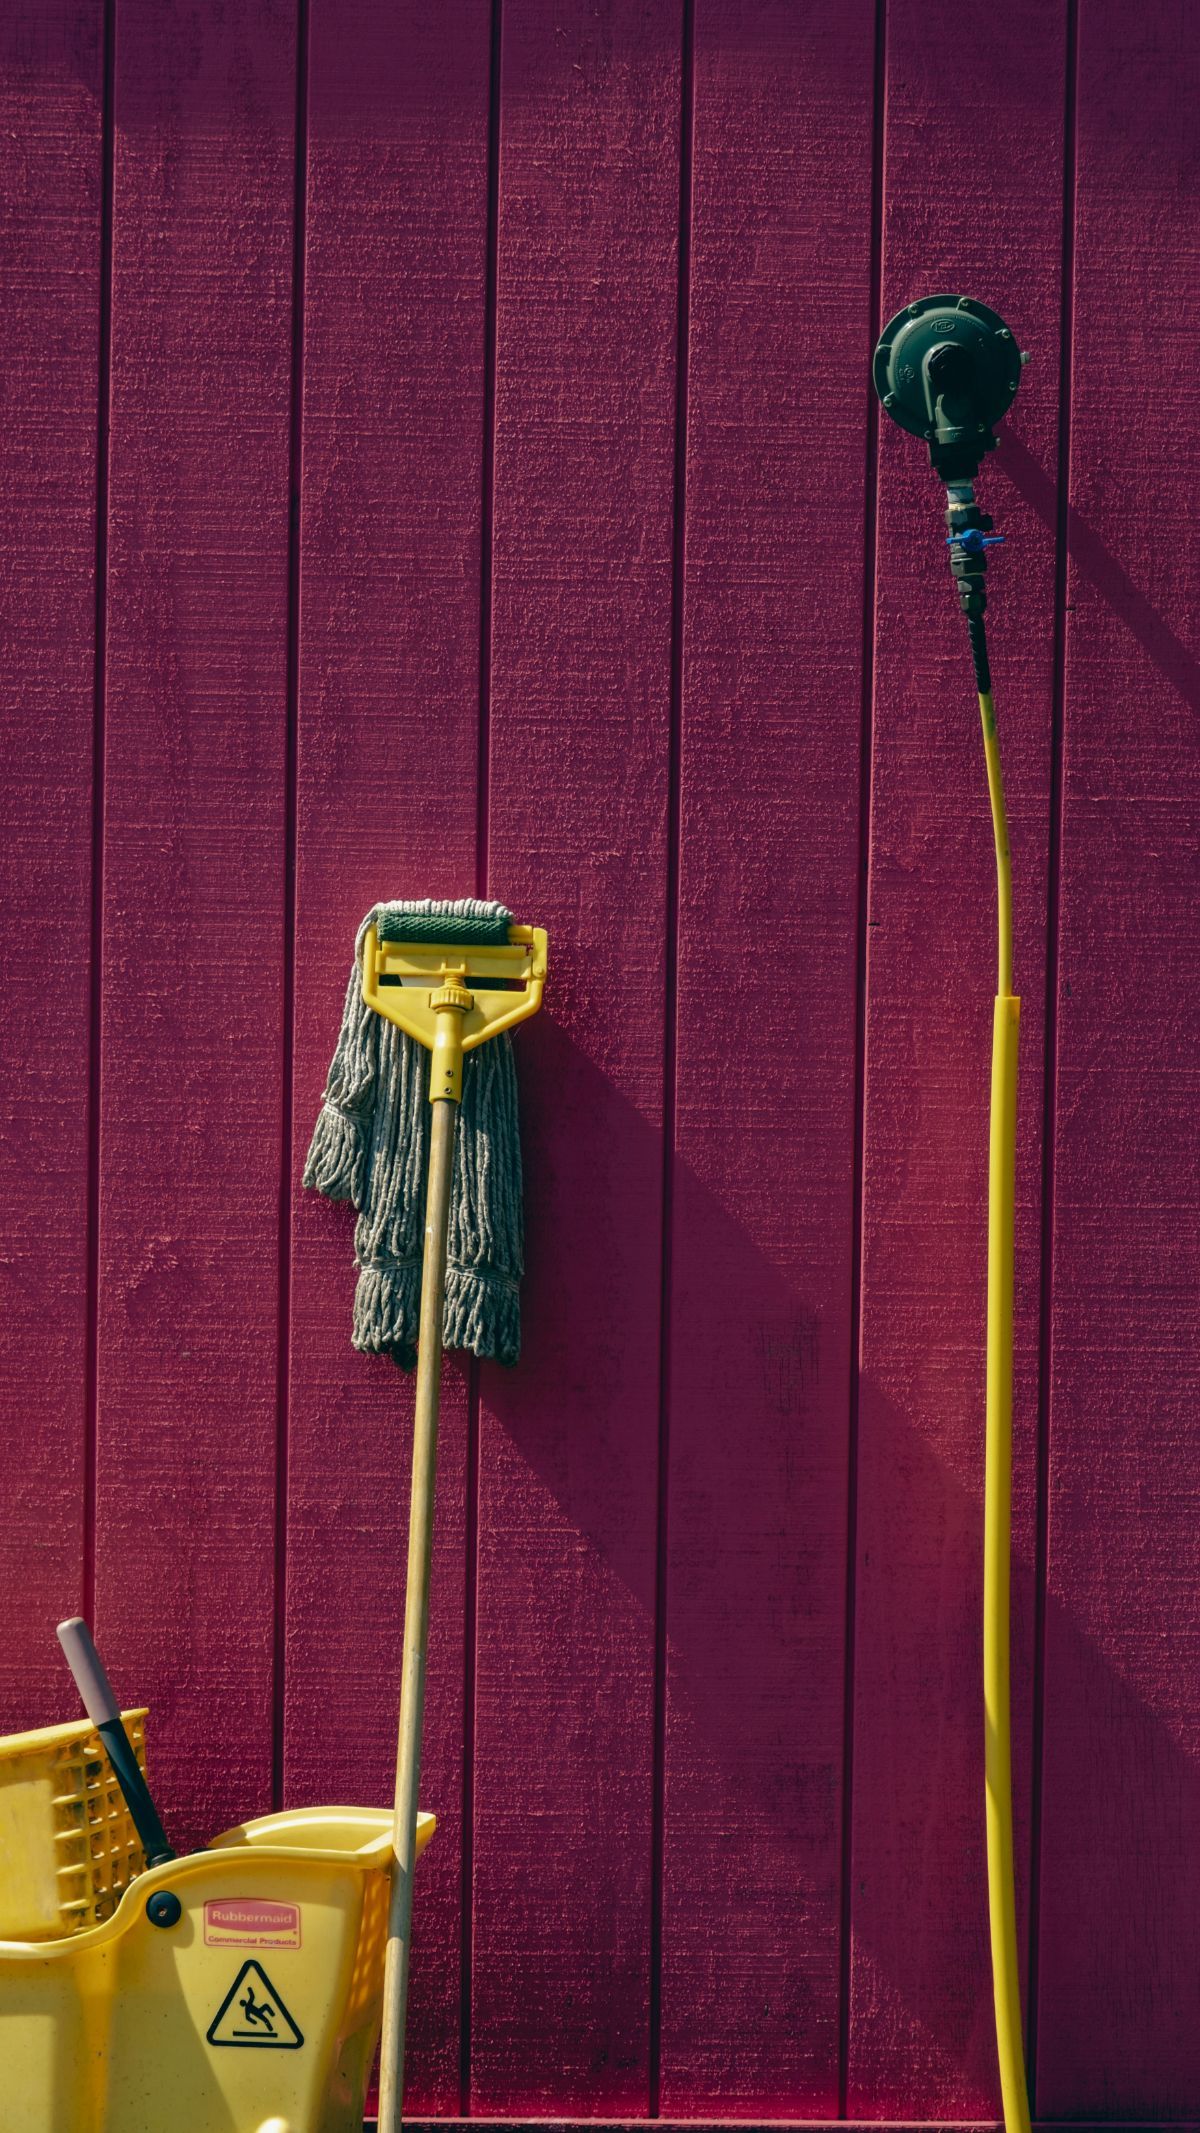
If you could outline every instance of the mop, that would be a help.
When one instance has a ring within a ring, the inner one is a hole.
[[[1008,832],[985,626],[987,550],[1001,540],[975,502],[974,479],[984,455],[996,445],[993,428],[1013,403],[1025,358],[997,313],[969,298],[941,295],[911,303],[887,324],[875,352],[873,377],[883,407],[903,428],[927,441],[932,469],[946,485],[949,560],[969,634],[981,717],[997,867],[998,975],[994,1007],[989,1158],[983,1615],[987,1872],[997,2050],[1006,2133],[1029,2133],[1030,2117],[1024,2057],[1016,1926],[1012,1810],[1010,1662],[1014,1226],[1017,1063],[1020,1000],[1013,994],[1012,892]]]
[[[522,1268],[520,1155],[510,1029],[541,1006],[548,953],[545,932],[516,925],[503,905],[467,898],[451,903],[390,903],[374,907],[359,929],[342,1025],[305,1171],[305,1183],[335,1199],[350,1199],[358,1211],[354,1344],[417,1366],[406,1594],[380,2074],[378,2133],[398,2133],[401,2117],[421,1743],[425,1693],[438,1418],[443,1344],[515,1362],[519,1344],[518,1285]]]
[[[355,1258],[359,1270],[353,1309],[352,1344],[361,1351],[390,1354],[406,1370],[415,1364],[421,1273],[424,1178],[428,1167],[431,1121],[422,1042],[364,996],[364,962],[374,940],[479,945],[507,942],[513,915],[499,904],[468,897],[451,902],[390,903],[374,906],[358,929],[339,1035],[303,1175],[304,1185],[335,1201],[350,1201],[357,1212]],[[494,1043],[466,1054],[456,1152],[446,1279],[444,1345],[515,1364],[520,1346],[519,1285],[523,1271],[522,1184],[515,1072],[510,1039],[505,1029]],[[399,988],[384,974],[387,997]]]

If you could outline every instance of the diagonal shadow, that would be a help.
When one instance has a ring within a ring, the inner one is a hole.
[[[1128,628],[1172,688],[1178,691],[1193,710],[1200,711],[1200,662],[1157,611],[1074,505],[1067,507],[1067,547],[1070,558],[1113,613]],[[997,460],[1025,501],[1052,531],[1056,530],[1058,514],[1058,486],[1012,430],[1000,430]]]
[[[765,2005],[790,1977],[796,2023],[807,2035],[810,2071],[790,2087],[787,2054],[751,2108],[764,2118],[808,2115],[821,2104],[811,2085],[812,2044],[827,2032],[836,1966],[822,1972],[841,1870],[840,1734],[813,1735],[813,1678],[842,1694],[845,1623],[825,1588],[839,1535],[812,1533],[812,1512],[831,1498],[813,1488],[832,1447],[845,1465],[849,1445],[843,1333],[763,1252],[690,1165],[677,1160],[676,1206],[739,1307],[736,1340],[749,1372],[714,1357],[716,1395],[701,1412],[673,1412],[668,1591],[667,1971],[682,1958],[676,2027],[664,1992],[664,2089],[697,2060],[685,1979],[697,1966],[692,1870],[671,1815],[706,1798],[704,1941],[736,1948],[740,1975],[758,1971]],[[871,1771],[872,1827],[857,1829],[854,1871],[851,2050],[861,2065],[853,2116],[987,2116],[997,2110],[984,1865],[981,1664],[984,1203],[954,1211],[980,1240],[980,1316],[961,1338],[978,1359],[976,1451],[964,1467],[947,1456],[939,1410],[906,1411],[877,1383],[863,1382],[860,1456],[869,1450],[874,1504],[859,1541],[921,1560],[909,1612],[871,1609],[880,1648],[861,1656],[855,1726],[855,1773]],[[1185,2078],[1200,2089],[1200,2032],[1187,2022],[1188,1980],[1200,1965],[1200,1926],[1190,1832],[1200,1821],[1200,1769],[1184,1744],[1055,1593],[1046,1607],[1047,1679],[1056,1698],[1044,1793],[1041,2025],[1042,2094],[1053,2116],[1170,2117]],[[596,1645],[586,1631],[600,1570],[650,1650],[657,1596],[647,1506],[630,1502],[620,1516],[596,1472],[612,1447],[571,1444],[571,1398],[555,1399],[562,1331],[587,1312],[588,1235],[607,1231],[623,1173],[658,1170],[662,1136],[548,1020],[528,1041],[525,1145],[530,1222],[526,1354],[516,1374],[485,1373],[484,1399],[547,1506],[547,1522],[576,1538],[565,1575],[587,1588],[587,1606],[553,1605],[559,1635],[580,1624],[579,1682],[595,1675]],[[1015,1561],[1018,1837],[1022,1916],[1028,1902],[1029,1690],[1034,1575],[1032,1525]],[[562,1157],[537,1131],[564,1080],[605,1128],[566,1196],[550,1175]],[[568,1845],[558,1858],[539,1840],[530,1863],[540,1911],[557,1888],[572,1937],[599,1944],[607,1894],[599,1888],[593,1920]],[[1148,1998],[1136,1988],[1141,1948],[1155,1948],[1160,1990]],[[1018,1494],[1032,1495],[1033,1427],[1018,1442]],[[504,2019],[481,1978],[476,2025]],[[943,1337],[944,1299],[930,1295],[930,1344]],[[493,1825],[476,1868],[486,1874],[501,1832]],[[1117,1788],[1097,1776],[1117,1756],[1125,1778]],[[797,1154],[782,1106],[780,1159]],[[631,1877],[650,1874],[649,1831]],[[513,1843],[523,1853],[519,1798],[512,1799]],[[547,2025],[571,2018],[545,2001]],[[742,1382],[745,1411],[725,1398]]]

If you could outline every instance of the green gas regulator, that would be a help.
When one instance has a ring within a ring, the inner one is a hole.
[[[993,520],[975,505],[974,481],[985,455],[996,447],[994,428],[1013,404],[1027,355],[1018,349],[1011,331],[989,306],[967,297],[936,295],[913,302],[895,315],[882,333],[874,355],[873,379],[884,410],[905,430],[927,441],[931,468],[946,485],[949,558],[967,621],[979,693],[991,690],[985,631],[987,549],[1004,537],[992,534]]]

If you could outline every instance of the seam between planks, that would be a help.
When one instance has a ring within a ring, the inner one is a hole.
[[[495,428],[498,279],[498,245],[502,25],[502,0],[492,0],[489,72],[484,312],[483,397],[480,538],[479,690],[476,801],[476,895],[486,897],[489,871],[492,596],[494,532]]]
[[[272,1801],[276,1811],[283,1805],[286,1671],[290,1323],[292,1275],[291,1198],[294,1124],[295,946],[297,843],[303,401],[307,177],[309,0],[298,0],[296,38],[296,92],[292,283],[292,339],[289,421],[287,596],[285,678],[284,853],[279,1215],[277,1290],[277,1348],[272,1745]]]
[[[87,1132],[85,1359],[84,1404],[82,1607],[87,1622],[94,1623],[96,1580],[96,1529],[99,1369],[100,1187],[100,1107],[104,856],[109,463],[110,454],[115,110],[116,0],[105,0],[102,31],[103,45],[101,123],[100,276],[98,316],[96,458],[90,943]]]
[[[1049,1544],[1050,1378],[1052,1331],[1056,1102],[1058,1065],[1057,1009],[1060,955],[1060,917],[1067,642],[1068,547],[1071,465],[1071,427],[1077,167],[1078,0],[1066,0],[1065,26],[1062,242],[1060,301],[1060,390],[1058,415],[1053,644],[1044,1035],[1036,1490],[1035,1601],[1026,2034],[1029,2089],[1036,2103],[1047,1601]]]
[[[479,598],[478,725],[476,775],[476,895],[487,896],[489,875],[492,609],[493,572],[502,32],[502,0],[492,0],[488,96]],[[462,1753],[459,2074],[460,2112],[470,2115],[472,2031],[476,1679],[477,1675],[481,1389],[479,1360],[472,1357],[468,1369],[463,1672],[463,1749]]]
[[[661,1275],[659,1350],[658,1485],[656,1528],[652,1778],[650,1964],[648,2008],[648,2111],[652,2120],[660,2117],[662,2057],[662,1985],[665,1890],[665,1766],[666,1762],[671,1310],[673,1266],[672,1238],[675,1148],[679,932],[688,384],[693,195],[694,101],[694,0],[683,0],[681,17],[679,234],[678,239],[669,708],[667,787],[662,1116]]]
[[[855,1075],[852,1170],[851,1283],[844,1630],[845,1650],[842,1775],[842,1822],[837,2091],[838,2118],[846,2119],[848,2102],[852,1965],[852,1860],[859,1423],[861,1394],[862,1278],[864,1199],[865,1101],[869,918],[869,874],[874,723],[876,602],[875,598],[878,519],[878,406],[871,379],[871,361],[881,325],[886,97],[887,0],[876,0],[872,107],[869,347],[866,362],[866,444],[864,488],[858,855],[856,938]]]

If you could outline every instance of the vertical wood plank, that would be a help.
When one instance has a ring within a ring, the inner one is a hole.
[[[282,0],[239,0],[199,15],[183,0],[122,0],[117,22],[101,1130],[97,1623],[118,1691],[154,1706],[154,1769],[176,1843],[185,1844],[270,1803],[280,1115],[289,410],[295,69],[294,10]]]
[[[866,372],[870,328],[874,5],[780,7],[761,0],[700,0],[696,15],[679,931],[678,1059],[671,1271],[662,2110],[671,2113],[797,2118],[838,2110],[846,1541],[853,1244]],[[828,373],[829,349],[850,351],[844,376]]]
[[[83,1599],[88,1243],[88,1106],[97,412],[101,285],[102,15],[82,0],[25,0],[0,16],[0,288],[4,317],[4,418],[0,428],[0,573],[4,589],[0,649],[0,734],[5,818],[0,974],[3,1002],[3,1132],[0,1136],[0,1307],[4,1328],[0,1382],[0,1574],[5,1628],[0,1653],[0,1731],[53,1722],[74,1709],[53,1636],[54,1623]],[[39,945],[61,939],[57,958]],[[46,984],[53,964],[64,982]]]
[[[1156,0],[1135,12],[1089,0],[1080,7],[1068,644],[1059,985],[1054,1279],[1038,2104],[1047,2115],[1166,2119],[1189,2114],[1200,2086],[1194,1982],[1200,1960],[1200,1779],[1197,1402],[1200,1395],[1200,1227],[1197,810],[1200,805],[1200,640],[1195,607],[1194,487],[1200,444],[1194,377],[1200,298],[1195,235],[1200,189],[1195,133],[1200,67],[1194,11],[1176,0]]]
[[[483,0],[446,10],[374,0],[314,0],[310,22],[298,779],[294,1228],[291,1331],[285,1777],[288,1800],[343,1798],[388,1804],[392,1794],[409,1482],[411,1383],[390,1362],[351,1351],[352,1215],[297,1189],[336,1031],[357,924],[381,896],[472,893],[475,879],[481,484],[483,448],[490,6]],[[418,1872],[406,2105],[454,2115],[459,2107],[466,1418],[466,1372],[454,1361],[444,1375],[422,1802],[438,1815],[439,1831]]]
[[[549,925],[553,973],[546,1014],[520,1035],[529,1258],[523,1357],[513,1374],[483,1373],[479,1523],[472,2105],[478,2112],[644,2113],[647,2103],[662,1149],[661,1140],[679,188],[681,8],[678,1],[506,0],[503,14],[490,783],[490,882],[518,911]]]
[[[998,2108],[986,1910],[981,1635],[987,1119],[995,946],[994,862],[979,722],[966,637],[946,564],[942,492],[919,445],[883,419],[881,436],[867,1026],[851,1892],[851,1991],[847,2108],[849,2116],[992,2116]],[[1044,947],[1054,652],[1054,486],[1057,466],[1065,9],[1024,0],[1001,16],[972,15],[969,36],[949,0],[891,0],[887,23],[883,319],[916,296],[952,289],[992,302],[1034,354],[1000,452],[981,473],[982,494],[1008,540],[991,570],[989,625],[1012,834],[1017,936],[1016,985],[1022,999],[1018,1169],[1014,1690],[1020,1931],[1027,1933],[1037,1425]],[[964,135],[960,116],[983,93],[1004,121]]]

